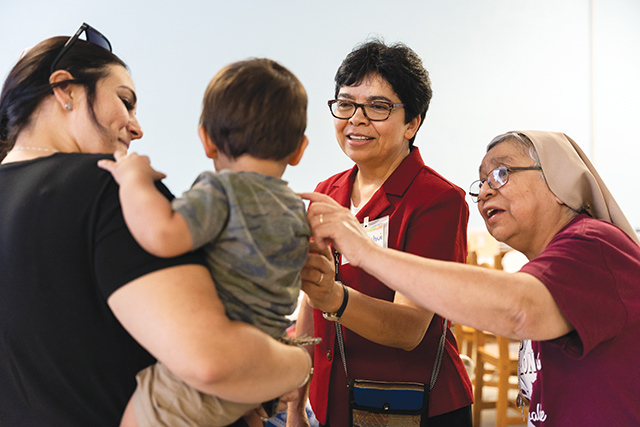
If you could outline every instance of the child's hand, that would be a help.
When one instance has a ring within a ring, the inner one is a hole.
[[[166,175],[153,169],[150,165],[150,161],[148,157],[132,152],[128,154],[124,151],[116,151],[114,154],[115,161],[104,159],[98,161],[98,166],[110,172],[118,184],[121,185],[126,182],[138,180],[145,180],[154,181],[164,179]]]

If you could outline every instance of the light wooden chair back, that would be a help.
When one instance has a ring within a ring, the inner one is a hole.
[[[481,413],[483,409],[496,409],[496,427],[504,427],[510,425],[522,425],[527,423],[528,407],[524,409],[525,419],[523,420],[521,409],[516,406],[515,399],[517,394],[518,384],[517,368],[518,364],[518,342],[482,331],[476,330],[467,326],[455,324],[455,334],[458,344],[460,353],[470,355],[475,366],[475,370],[472,380],[474,392],[473,417],[473,427],[480,427]],[[483,262],[482,267],[502,269],[502,259],[506,252],[501,252],[495,255],[493,266]],[[495,400],[489,400],[485,392],[485,387],[495,387],[497,392]],[[478,259],[475,251],[470,251],[466,262],[471,265],[478,265]],[[509,408],[517,409],[517,413],[510,409]]]
[[[481,411],[485,409],[494,408],[496,412],[496,427],[502,427],[510,425],[521,425],[527,423],[526,419],[528,412],[528,407],[524,408],[524,420],[520,408],[516,406],[515,398],[518,388],[518,378],[517,374],[518,362],[518,349],[519,343],[508,338],[494,335],[483,331],[475,330],[475,360],[473,425],[479,427],[481,418]],[[496,387],[497,395],[495,400],[487,400],[484,391],[485,386]],[[517,413],[509,412],[509,408],[515,409]],[[516,390],[510,394],[509,390]]]

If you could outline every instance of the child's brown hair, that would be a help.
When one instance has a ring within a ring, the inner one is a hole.
[[[296,150],[303,139],[307,120],[307,97],[305,89],[293,73],[273,60],[261,58],[256,58],[233,63],[225,67],[214,76],[205,93],[200,123],[218,149],[228,157],[236,158],[246,153],[259,159],[278,160],[285,159]]]

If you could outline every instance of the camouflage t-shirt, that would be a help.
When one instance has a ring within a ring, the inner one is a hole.
[[[295,311],[301,283],[300,272],[307,258],[310,234],[303,202],[281,179],[252,172],[240,172],[222,171],[218,173],[204,172],[198,177],[191,188],[180,198],[173,200],[173,208],[184,217],[190,230],[195,249],[201,247],[205,250],[208,264],[218,292],[230,319],[250,323],[274,337],[282,337],[291,322],[285,316]]]

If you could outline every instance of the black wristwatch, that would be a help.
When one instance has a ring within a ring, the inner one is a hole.
[[[339,321],[345,310],[347,305],[349,296],[348,289],[343,283],[339,282],[343,288],[343,300],[341,305],[337,312],[331,313],[323,312],[323,316],[326,320],[335,322]]]

